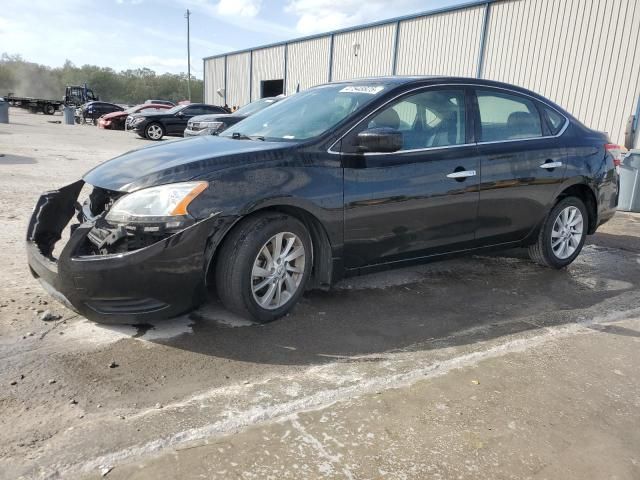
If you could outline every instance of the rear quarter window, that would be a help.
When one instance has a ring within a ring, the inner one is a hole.
[[[546,117],[548,125],[552,135],[557,135],[563,127],[566,121],[565,117],[556,111],[550,108],[546,107],[544,109],[544,113]]]

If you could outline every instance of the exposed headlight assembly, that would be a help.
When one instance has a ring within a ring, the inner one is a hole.
[[[106,216],[108,223],[129,225],[136,224],[164,224],[164,228],[179,228],[190,221],[187,210],[188,205],[201,193],[208,187],[208,182],[202,181],[194,181],[169,184],[142,189],[126,195],[117,200],[109,210]]]
[[[134,117],[131,123],[136,124],[138,124],[144,121],[145,119],[145,117]]]

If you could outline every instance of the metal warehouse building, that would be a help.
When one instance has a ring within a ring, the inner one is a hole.
[[[622,144],[628,118],[640,110],[640,0],[486,0],[439,10],[215,56],[204,58],[205,101],[214,104],[242,105],[262,97],[282,93],[288,94],[325,82],[380,75],[449,75],[487,78],[515,84],[535,91],[555,101],[591,127],[608,132],[613,140]]]

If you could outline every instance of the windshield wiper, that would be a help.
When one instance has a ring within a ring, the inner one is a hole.
[[[262,136],[253,136],[253,137],[243,134],[239,132],[233,132],[231,137],[232,139],[243,140],[259,140],[264,141],[264,137]]]

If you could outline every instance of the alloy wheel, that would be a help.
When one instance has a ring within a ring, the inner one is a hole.
[[[584,222],[581,211],[576,206],[569,206],[561,210],[554,223],[551,234],[551,247],[554,254],[557,258],[563,260],[571,257],[580,245],[582,239]]]
[[[162,128],[158,125],[153,124],[148,127],[147,128],[147,135],[153,140],[159,140],[162,136]]]
[[[293,233],[287,232],[281,232],[270,238],[260,250],[253,264],[251,276],[251,287],[254,299],[264,309],[272,310],[282,307],[292,298],[300,286],[305,270],[306,252],[301,239]]]

